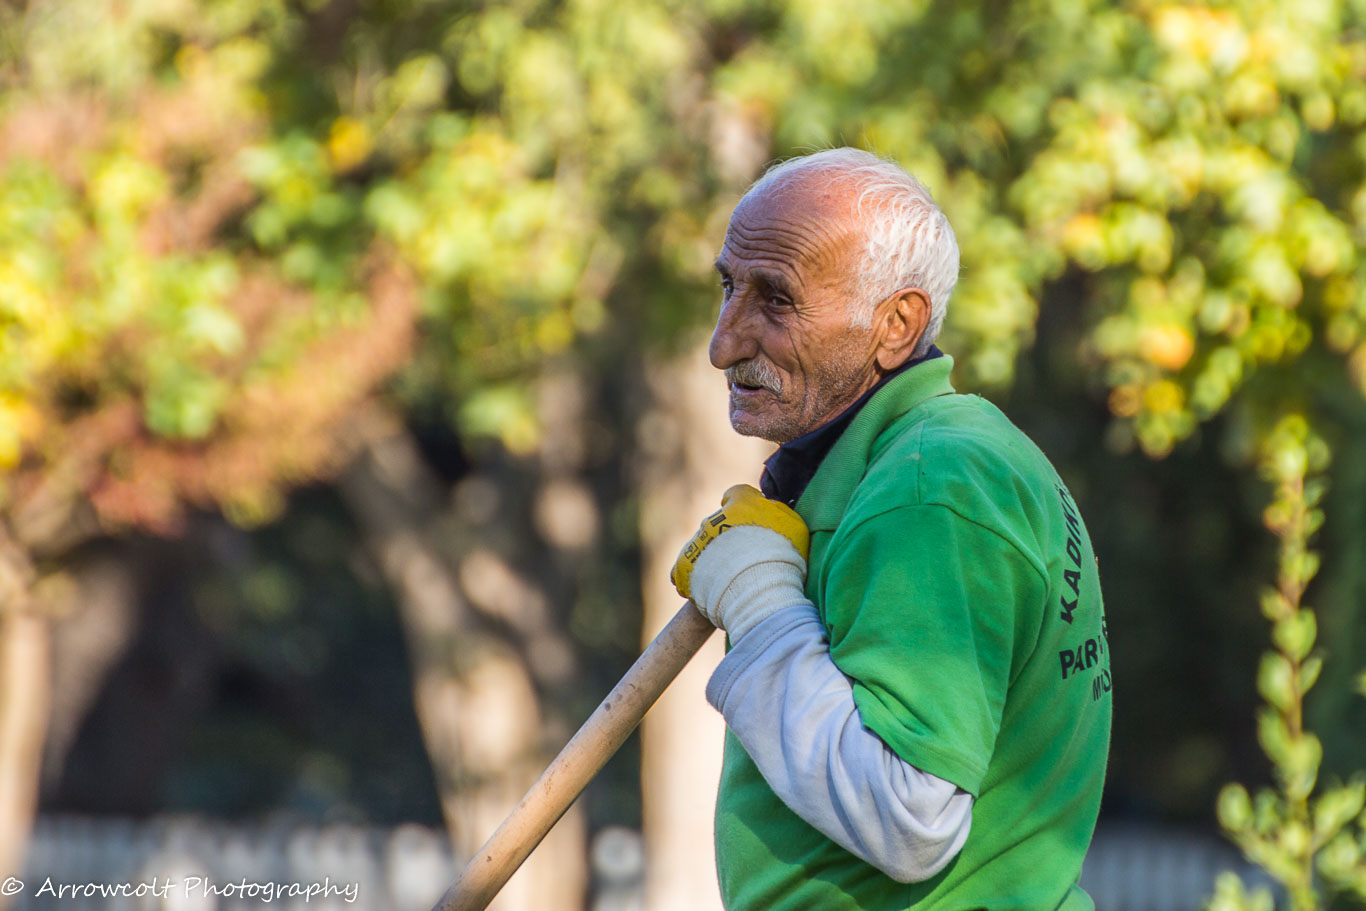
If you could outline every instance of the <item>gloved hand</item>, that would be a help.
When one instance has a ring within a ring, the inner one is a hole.
[[[698,531],[680,553],[670,577],[680,594],[691,599],[709,620],[729,633],[732,643],[777,610],[804,599],[804,585],[810,533],[797,513],[782,503],[766,499],[757,489],[747,485],[736,485],[725,492],[721,509],[703,521]]]

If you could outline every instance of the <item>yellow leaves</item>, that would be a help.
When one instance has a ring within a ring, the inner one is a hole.
[[[211,57],[207,50],[198,43],[186,43],[177,50],[173,58],[173,64],[178,75],[186,81],[192,81],[204,78],[210,73],[212,68]]]
[[[453,13],[443,34],[361,35],[320,74],[276,54],[297,49],[298,9],[281,9],[282,27],[189,29],[179,18],[153,61],[160,79],[220,112],[287,83],[292,93],[252,107],[241,171],[252,185],[223,208],[244,215],[249,237],[229,237],[282,274],[315,287],[348,287],[355,238],[374,232],[421,276],[448,386],[462,390],[509,380],[603,324],[618,266],[590,281],[592,250],[610,235],[624,247],[620,274],[644,285],[651,307],[697,313],[690,289],[707,278],[724,220],[707,220],[760,162],[813,141],[867,142],[908,163],[939,193],[964,243],[964,278],[951,309],[949,337],[973,383],[1008,383],[1021,346],[1029,342],[1044,281],[1084,268],[1086,341],[1113,388],[1109,405],[1149,452],[1160,453],[1221,407],[1257,365],[1301,351],[1312,328],[1343,353],[1360,349],[1366,317],[1334,282],[1353,272],[1366,228],[1366,192],[1350,206],[1358,221],[1342,225],[1344,200],[1305,204],[1337,172],[1319,150],[1344,145],[1347,124],[1366,121],[1366,47],[1351,31],[1329,35],[1317,15],[1283,15],[1266,5],[1156,1],[1102,9],[1070,2],[1040,10],[1006,3],[987,17],[976,7],[876,0],[842,5],[800,0],[758,6],[718,0],[702,8],[578,0],[562,7],[488,4]],[[92,233],[85,199],[76,200],[73,217],[8,228],[0,205],[0,310],[84,301],[105,320],[118,308],[138,326],[146,304],[181,286],[176,341],[206,358],[237,358],[255,345],[216,285],[177,281],[142,251],[104,246],[73,297],[63,256]],[[201,176],[196,170],[110,170],[91,192],[118,223],[134,226]],[[210,396],[165,394],[160,412],[169,424],[202,426]],[[530,446],[517,407],[476,407],[490,433]],[[69,330],[42,343],[54,351],[100,346]],[[439,113],[450,77],[459,80],[458,112]],[[9,236],[41,235],[17,256],[4,247]],[[253,15],[185,5],[206,16]],[[198,292],[212,299],[198,311],[186,302]],[[211,229],[198,234],[206,246],[223,239]]]
[[[41,265],[31,264],[32,257],[22,255],[19,251],[0,250],[0,318],[26,324],[36,324],[53,304],[45,287],[35,273],[41,272]],[[7,343],[0,340],[0,352],[4,352]]]
[[[1194,351],[1194,341],[1189,333],[1184,327],[1174,324],[1143,327],[1140,331],[1138,345],[1140,355],[1160,368],[1172,371],[1180,370],[1190,359]]]
[[[1249,333],[1248,343],[1245,347],[1253,360],[1263,362],[1274,362],[1280,359],[1285,350],[1285,336],[1272,327],[1263,325],[1255,325],[1253,331]]]
[[[1196,374],[1190,384],[1190,410],[1198,420],[1204,420],[1218,413],[1227,403],[1242,379],[1244,370],[1242,357],[1235,349],[1226,346],[1216,349],[1210,353],[1203,366]]]
[[[1108,399],[1108,405],[1111,413],[1120,418],[1131,418],[1136,416],[1142,407],[1143,393],[1138,385],[1131,383],[1126,383],[1112,389]]]
[[[480,390],[468,399],[461,408],[461,426],[474,435],[497,437],[513,453],[526,454],[534,450],[542,435],[533,404],[526,390],[514,385],[497,385]]]
[[[191,352],[204,351],[226,356],[234,354],[242,349],[245,339],[241,325],[232,314],[212,300],[203,300],[191,304],[179,315],[182,322],[181,334]]]
[[[1330,317],[1325,329],[1324,336],[1326,342],[1330,349],[1340,354],[1350,351],[1360,337],[1362,327],[1360,321],[1347,314],[1336,314]]]
[[[1141,411],[1132,422],[1133,433],[1146,456],[1159,460],[1169,455],[1177,442],[1189,436],[1195,428],[1195,420],[1189,411],[1179,408],[1174,408],[1163,412],[1147,410]],[[1145,393],[1145,405],[1147,397]]]
[[[1164,271],[1171,262],[1173,239],[1170,223],[1162,215],[1142,207],[1118,202],[1107,209],[1107,233],[1112,259],[1118,261],[1133,261],[1144,271],[1152,273]]]
[[[436,345],[447,362],[441,366],[469,398],[458,414],[463,433],[497,438],[514,451],[527,452],[539,444],[539,428],[515,380],[605,321],[600,296],[606,293],[619,262],[597,243],[597,228],[578,208],[571,188],[553,179],[533,177],[530,157],[491,121],[453,126],[410,174],[378,184],[368,193],[363,208],[368,219],[414,268],[427,286],[427,311],[444,336]]]
[[[591,334],[601,329],[607,319],[607,312],[602,300],[597,297],[577,297],[571,306],[571,319],[575,329],[585,334]]]
[[[525,35],[516,48],[510,62],[503,89],[507,106],[521,112],[518,117],[537,120],[541,131],[553,135],[574,129],[574,121],[582,116],[581,79],[576,71],[571,51],[558,37],[542,32],[533,32]]]
[[[971,333],[974,343],[959,360],[960,367],[975,384],[988,387],[1001,386],[1009,381],[1022,338],[1037,318],[1037,303],[1015,269],[1004,267],[999,263],[979,263],[969,269],[955,291],[950,311],[954,314],[950,338],[956,333]],[[967,346],[956,346],[949,341],[949,350],[963,351]]]
[[[445,65],[439,57],[433,54],[419,54],[403,62],[383,84],[384,106],[391,117],[398,109],[425,110],[441,104],[449,76]]]
[[[1293,312],[1274,306],[1263,306],[1253,310],[1247,331],[1236,336],[1236,345],[1250,363],[1271,363],[1301,354],[1312,339],[1313,333],[1308,324]]]
[[[502,71],[514,46],[520,41],[524,27],[518,12],[496,4],[485,12],[469,14],[457,20],[446,35],[445,41],[457,63],[457,77],[465,90],[476,96],[484,95],[493,89],[502,75]]]
[[[272,52],[268,44],[258,38],[246,35],[234,35],[216,45],[213,50],[213,58],[215,69],[219,77],[227,82],[240,85],[245,91],[252,82],[262,76],[272,62]]]
[[[1184,404],[1185,397],[1183,388],[1171,380],[1163,379],[1153,383],[1146,387],[1142,394],[1142,401],[1143,409],[1150,413],[1160,415],[1172,414],[1180,411]]]
[[[1207,287],[1202,265],[1196,259],[1184,257],[1167,280],[1146,276],[1130,281],[1128,308],[1103,319],[1091,336],[1097,354],[1105,361],[1111,389],[1107,403],[1112,414],[1123,422],[1112,433],[1112,442],[1122,447],[1135,440],[1149,456],[1162,458],[1200,422],[1219,412],[1244,380],[1245,364],[1257,361],[1255,336],[1262,331],[1282,339],[1281,354],[1291,342],[1294,321],[1283,310],[1262,308],[1254,325],[1249,307],[1223,289]],[[1208,333],[1249,339],[1222,344],[1207,335],[1201,343],[1201,329]]]
[[[1231,71],[1247,57],[1249,50],[1248,38],[1235,14],[1227,10],[1217,10],[1195,6],[1165,6],[1157,9],[1152,16],[1154,35],[1170,49],[1207,64],[1221,72]]]
[[[373,139],[366,124],[355,118],[343,115],[334,120],[329,131],[326,147],[333,170],[338,173],[344,173],[353,169],[365,161],[373,147]]]
[[[587,105],[590,118],[596,128],[617,133],[625,140],[635,132],[636,101],[627,87],[612,79],[595,78],[588,83]]]
[[[172,59],[176,73],[207,101],[228,111],[238,108],[244,100],[252,95],[253,81],[258,79],[271,64],[271,48],[263,41],[247,35],[235,35],[210,46],[193,41],[182,44]]]
[[[756,43],[720,68],[714,76],[715,90],[720,95],[733,97],[742,106],[756,111],[764,118],[770,120],[799,93],[807,80],[800,69],[770,46]]]
[[[1264,156],[1256,153],[1246,153],[1228,157],[1221,165],[1232,165],[1231,173],[1227,175],[1229,186],[1225,196],[1225,203],[1231,213],[1259,231],[1270,233],[1279,230],[1285,219],[1296,191],[1286,174],[1280,170],[1270,167]]]
[[[803,42],[812,63],[825,78],[837,84],[856,84],[873,76],[878,66],[878,50],[875,38],[868,26],[856,13],[851,15],[850,5],[821,2],[817,0],[794,0],[790,7],[794,18],[805,33]]]
[[[1189,204],[1204,183],[1205,155],[1201,143],[1189,134],[1179,134],[1174,137],[1156,142],[1153,151],[1157,164],[1156,172],[1164,178],[1171,190],[1169,201],[1172,206],[1181,207]]]
[[[1334,124],[1336,111],[1332,97],[1324,92],[1317,92],[1304,100],[1301,107],[1301,118],[1310,129],[1321,132],[1329,130]]]
[[[1221,101],[1223,110],[1228,117],[1235,120],[1263,117],[1273,113],[1280,107],[1281,97],[1273,80],[1263,73],[1258,71],[1241,73],[1223,86]]]
[[[574,335],[574,324],[572,319],[567,313],[556,313],[547,316],[538,321],[534,330],[536,345],[547,355],[562,351],[572,342]]]
[[[1243,264],[1245,279],[1262,298],[1279,307],[1292,308],[1299,304],[1303,294],[1303,287],[1297,272],[1287,261],[1282,248],[1276,243],[1263,243],[1256,246],[1255,255]]]
[[[1143,206],[1127,202],[1117,202],[1105,207],[1100,215],[1084,212],[1074,215],[1065,222],[1060,233],[1060,247],[1086,269],[1095,270],[1123,263],[1133,263],[1146,273],[1161,273],[1170,266],[1175,241],[1170,223],[1162,215]]]
[[[12,469],[18,464],[26,444],[36,439],[43,424],[42,414],[24,397],[12,392],[0,393],[0,469]]]
[[[437,138],[444,128],[440,124],[451,116],[438,112],[444,101],[450,75],[441,57],[431,53],[415,53],[386,75],[376,66],[364,65],[356,75],[350,92],[339,98],[339,112],[328,127],[323,144],[333,174],[345,174],[378,156],[380,169],[395,165],[400,168],[421,152],[425,143]]]
[[[1064,251],[1084,268],[1094,271],[1104,267],[1108,259],[1101,220],[1095,214],[1084,212],[1076,215],[1069,219],[1063,228],[1061,240]]]
[[[1305,415],[1297,412],[1291,412],[1281,417],[1263,436],[1259,461],[1264,476],[1278,483],[1298,483],[1306,473],[1320,473],[1327,468],[1331,455],[1325,442],[1313,429]],[[1279,534],[1286,531],[1286,504],[1281,499],[1271,505],[1265,517],[1268,527]]]
[[[152,206],[164,198],[168,190],[168,182],[165,173],[148,161],[141,160],[126,152],[116,152],[96,167],[87,184],[87,199],[106,229],[116,225],[127,226],[145,215]]]
[[[1306,200],[1297,206],[1290,222],[1292,253],[1307,274],[1323,279],[1331,274],[1349,271],[1355,265],[1356,251],[1347,228],[1334,217],[1328,214],[1317,200]]]
[[[523,169],[524,162],[503,136],[478,129],[447,150],[437,151],[423,164],[419,176],[405,185],[385,184],[372,191],[364,208],[430,281],[448,285],[472,281],[493,299],[499,296],[524,296],[538,301],[563,300],[573,291],[587,243],[567,200],[552,181],[531,179]]]
[[[1317,82],[1325,65],[1316,43],[1320,30],[1328,31],[1306,7],[1290,22],[1250,10],[1218,9],[1196,6],[1174,5],[1157,8],[1151,17],[1153,33],[1175,61],[1200,67],[1212,75],[1233,76],[1226,81],[1225,103],[1231,116],[1253,116],[1267,113],[1277,94],[1277,81],[1299,91]],[[1317,17],[1326,22],[1332,14]]]

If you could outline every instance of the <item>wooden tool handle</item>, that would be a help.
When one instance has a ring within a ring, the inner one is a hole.
[[[651,643],[533,785],[513,811],[474,856],[432,911],[483,911],[606,762],[617,751],[665,689],[716,629],[689,600]]]

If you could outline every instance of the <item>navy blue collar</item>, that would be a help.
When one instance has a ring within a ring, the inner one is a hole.
[[[929,352],[922,357],[910,359],[884,376],[858,399],[836,417],[810,432],[781,445],[775,453],[766,460],[760,484],[761,490],[766,497],[794,506],[819,468],[821,463],[862,407],[890,380],[916,365],[943,356],[943,352],[933,345]]]

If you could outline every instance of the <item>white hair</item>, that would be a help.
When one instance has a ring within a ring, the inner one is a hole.
[[[959,253],[952,227],[925,187],[899,165],[861,150],[846,147],[828,150],[784,161],[770,168],[748,189],[746,196],[799,176],[828,175],[831,183],[852,184],[857,193],[855,211],[862,217],[865,245],[861,267],[853,280],[849,323],[856,328],[871,328],[875,306],[902,288],[919,288],[927,294],[931,308],[930,318],[912,356],[925,355],[939,335],[950,295],[958,279]]]

